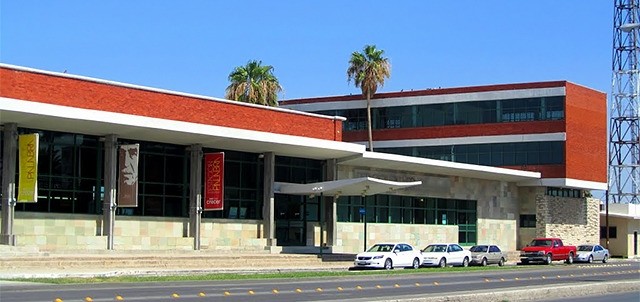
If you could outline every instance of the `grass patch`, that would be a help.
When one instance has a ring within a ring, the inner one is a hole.
[[[521,269],[517,266],[506,266],[502,267],[494,266],[478,267],[474,266],[465,268],[461,267],[431,268],[423,268],[416,270],[410,269],[378,270],[351,270],[329,271],[291,271],[256,273],[200,273],[173,275],[134,275],[112,276],[84,277],[37,278],[27,278],[5,279],[10,281],[29,282],[52,284],[79,284],[102,283],[128,283],[151,282],[200,281],[231,280],[287,279],[334,277],[339,277],[369,275],[377,275],[381,276],[390,275],[403,275],[410,274],[414,275],[429,274],[435,274],[447,272],[456,272],[460,273],[480,271],[503,270]]]

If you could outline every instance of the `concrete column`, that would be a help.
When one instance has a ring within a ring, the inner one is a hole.
[[[0,240],[0,244],[16,246],[16,239],[13,233],[14,211],[16,200],[15,184],[17,145],[18,137],[17,128],[17,124],[13,123],[4,124],[3,133],[2,184],[2,199],[1,203],[2,207],[2,220]]]
[[[275,235],[275,216],[274,193],[274,184],[275,162],[275,154],[272,152],[266,152],[264,155],[264,173],[263,186],[264,190],[263,195],[263,214],[264,236],[267,240],[267,247],[277,246]]]
[[[113,250],[113,236],[115,220],[115,211],[117,207],[116,199],[117,181],[117,168],[118,151],[117,136],[112,134],[104,137],[104,187],[105,197],[103,203],[103,236],[107,236],[107,250]]]
[[[190,200],[189,223],[189,236],[194,237],[194,250],[200,250],[201,245],[200,236],[202,205],[201,201],[202,199],[202,162],[203,156],[202,145],[198,144],[195,144],[190,146],[190,194],[189,196]]]
[[[326,243],[327,246],[334,246],[336,242],[337,236],[337,197],[333,196],[325,196],[324,208],[321,210],[324,211],[324,221],[326,224],[326,230],[327,234]],[[326,161],[326,181],[337,180],[337,159],[331,159]]]

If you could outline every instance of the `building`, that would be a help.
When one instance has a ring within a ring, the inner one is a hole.
[[[514,251],[535,235],[562,236],[569,242],[598,242],[598,203],[583,192],[601,186],[600,169],[606,171],[606,155],[600,168],[599,143],[600,115],[602,94],[565,82],[534,84],[553,87],[532,88],[534,94],[549,90],[563,105],[548,110],[551,121],[512,122],[481,129],[514,129],[508,134],[495,134],[497,140],[520,136],[523,141],[553,141],[552,151],[538,157],[557,159],[557,149],[563,149],[561,163],[529,165],[523,170],[521,165],[490,166],[480,162],[464,162],[427,158],[405,151],[392,153],[380,144],[381,152],[368,152],[358,141],[363,140],[353,116],[323,115],[285,108],[272,108],[208,97],[2,64],[0,68],[0,110],[2,166],[2,244],[35,247],[42,249],[114,249],[118,250],[195,249],[269,251],[303,251],[356,252],[377,241],[406,241],[420,247],[435,241],[452,241],[467,245],[490,242]],[[37,203],[16,203],[15,192],[20,189],[17,150],[18,134],[39,133]],[[204,154],[224,152],[224,209],[203,212]],[[139,145],[137,191],[137,207],[124,207],[119,195],[119,150],[131,144]],[[582,147],[594,147],[592,154],[579,149],[582,159],[590,160],[589,165],[581,164],[566,152]],[[376,131],[401,131],[405,136],[386,136],[407,139],[416,130],[396,128]],[[584,122],[589,122],[596,136],[588,143]],[[538,123],[547,125],[530,135],[523,131]],[[487,95],[499,95],[509,89],[485,88]],[[474,127],[470,125],[437,126],[444,130]],[[353,98],[352,107],[364,103]],[[512,110],[514,120],[522,114]],[[453,138],[443,142],[460,142]]]
[[[636,204],[617,204],[609,204],[608,215],[604,204],[601,210],[601,245],[609,247],[611,255],[615,257],[634,258],[638,258],[639,254],[640,244],[638,238],[638,234],[640,231],[640,205]],[[607,243],[607,238],[606,234],[607,226],[607,218],[609,229],[609,243]]]
[[[520,183],[521,195],[531,194],[520,199],[519,219],[520,247],[533,235],[572,233],[575,218],[582,217],[583,204],[572,204],[579,216],[558,216],[552,214],[557,206],[563,206],[579,200],[590,190],[607,190],[607,111],[605,94],[579,85],[564,81],[544,82],[408,91],[376,94],[372,100],[373,151],[380,152],[529,171],[541,172],[542,178]],[[348,95],[282,101],[282,107],[297,110],[347,118],[343,125],[343,140],[367,145],[366,101],[359,95]],[[581,221],[577,224],[589,225],[589,233],[596,232],[598,217],[589,213],[590,221]],[[589,204],[588,212],[597,211],[596,205]],[[547,195],[548,203],[537,199]],[[549,200],[554,198],[567,199],[563,202]]]

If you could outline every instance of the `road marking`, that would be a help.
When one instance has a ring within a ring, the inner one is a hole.
[[[248,293],[249,295],[253,295],[256,293],[252,290],[249,290]]]
[[[88,296],[86,297],[85,297],[84,301],[87,302],[92,302],[93,301],[92,297]]]
[[[64,301],[60,298],[56,298],[55,300],[54,298],[54,302],[62,302]]]
[[[317,289],[316,287],[316,291],[318,292],[322,292],[323,290],[323,289],[318,287]]]
[[[395,285],[394,283],[394,286],[395,288],[399,288],[400,286],[400,285],[396,283]]]
[[[229,296],[232,294],[228,291],[226,291],[222,294],[224,294],[224,296]]]
[[[171,297],[174,298],[179,298],[180,297],[179,294],[175,293],[172,293]]]
[[[200,297],[204,297],[207,295],[203,292],[199,292],[198,295]]]
[[[343,288],[341,287],[337,287],[338,292],[339,291],[343,291]]]
[[[416,282],[415,285],[417,287],[421,286],[420,285],[420,283]]]
[[[278,289],[274,289],[271,291],[275,294],[278,294],[279,292],[279,290]]]
[[[357,290],[362,290],[363,289],[362,286],[358,285],[356,287]]]
[[[381,287],[383,286],[379,285],[374,286],[378,289],[383,288]]]
[[[115,298],[115,300],[119,301],[123,301],[125,299],[120,295],[116,295]]]

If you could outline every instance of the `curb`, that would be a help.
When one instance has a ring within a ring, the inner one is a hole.
[[[458,294],[457,292],[445,293],[440,293],[436,295],[422,295],[418,297],[397,298],[392,300],[377,300],[377,302],[464,302],[491,301],[539,301],[542,296],[545,300],[552,299],[559,299],[571,297],[576,297],[591,296],[633,291],[640,291],[640,280],[638,281],[616,281],[586,284],[574,284],[554,286],[548,286],[538,287],[530,286],[515,290],[496,290],[466,294]]]

